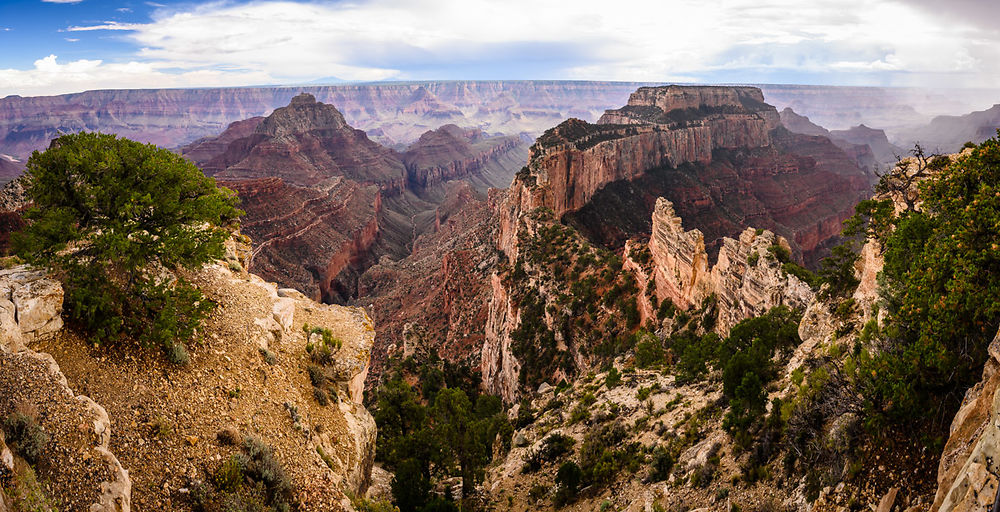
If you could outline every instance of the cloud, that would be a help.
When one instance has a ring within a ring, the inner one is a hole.
[[[53,94],[95,89],[128,88],[216,86],[235,86],[268,82],[269,77],[263,73],[208,70],[196,70],[180,72],[166,72],[160,64],[143,62],[107,63],[101,60],[82,59],[63,63],[58,62],[56,55],[50,55],[34,62],[33,68],[25,70],[9,69],[0,69],[0,97],[11,94],[30,95]]]
[[[81,39],[75,38],[63,38],[68,42],[79,42],[80,40]]]
[[[240,4],[227,1],[179,8],[160,6],[146,23],[103,22],[92,25],[67,27],[67,32],[115,31],[119,40],[131,41],[137,48],[130,60],[155,71],[145,83],[156,87],[164,77],[177,84],[205,76],[213,81],[195,85],[210,85],[254,77],[255,83],[296,83],[331,75],[353,80],[464,78],[536,78],[659,81],[795,81],[796,76],[833,83],[888,85],[994,85],[1000,77],[1000,47],[997,35],[972,23],[946,23],[922,5],[931,0],[677,0],[662,2],[642,0],[576,0],[571,7],[555,0],[357,0],[349,2],[319,3],[272,0],[253,0]]]
[[[145,26],[141,24],[125,24],[113,21],[109,21],[99,25],[83,26],[71,26],[65,29],[68,32],[93,31],[134,31],[142,29]]]
[[[73,4],[82,2],[84,0],[40,0],[44,3],[66,4]]]

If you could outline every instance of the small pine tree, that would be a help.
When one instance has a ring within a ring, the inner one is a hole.
[[[12,240],[18,254],[31,263],[47,267],[62,281],[65,289],[65,310],[69,320],[89,333],[95,343],[114,342],[129,337],[164,348],[175,362],[187,360],[182,344],[191,341],[212,306],[202,293],[173,271],[196,268],[222,256],[229,231],[221,227],[241,215],[236,195],[202,174],[194,164],[164,149],[107,134],[80,133],[58,137],[46,151],[33,153],[26,166],[26,192],[34,206],[27,212],[28,226]]]

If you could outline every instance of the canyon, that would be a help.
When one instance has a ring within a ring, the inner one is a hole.
[[[498,228],[496,246],[507,266],[491,280],[492,296],[482,357],[483,380],[488,390],[512,401],[519,394],[517,376],[522,366],[513,350],[512,336],[522,321],[517,289],[526,286],[513,280],[510,268],[530,264],[523,254],[522,243],[548,229],[540,217],[547,215],[575,229],[588,241],[616,252],[632,239],[646,239],[655,263],[655,295],[686,309],[714,294],[721,304],[719,330],[723,332],[740,320],[783,302],[804,307],[811,293],[807,286],[773,266],[746,270],[750,252],[762,254],[764,247],[783,243],[795,259],[813,264],[840,233],[842,221],[853,214],[856,202],[869,196],[874,177],[825,137],[794,134],[783,127],[777,110],[765,102],[761,90],[749,87],[669,87],[639,88],[623,108],[607,111],[595,125],[573,118],[544,133],[532,147],[530,160],[496,204]],[[557,289],[543,293],[542,301],[558,309]],[[643,296],[650,273],[637,278],[638,296]],[[547,328],[559,332],[557,317],[545,315]],[[583,347],[575,348],[576,365],[584,364]],[[563,344],[573,346],[570,333],[562,332]],[[680,219],[697,231],[683,232]],[[749,228],[768,229],[766,237]]]
[[[401,150],[428,131],[446,124],[477,127],[490,134],[517,135],[524,132],[533,137],[571,116],[592,122],[597,120],[609,106],[621,105],[637,87],[650,84],[618,82],[500,80],[496,81],[443,81],[268,87],[185,89],[101,90],[55,96],[0,98],[0,152],[24,161],[33,150],[42,150],[57,134],[84,130],[111,133],[170,148],[187,145],[200,138],[217,136],[231,123],[269,114],[303,92],[311,94],[322,102],[336,105],[351,126],[365,131],[374,141]],[[861,124],[889,130],[894,138],[898,129],[925,124],[935,115],[969,112],[983,106],[984,91],[946,91],[867,87],[838,87],[759,84],[768,102],[780,109],[789,107],[830,129],[843,129]]]
[[[239,192],[246,215],[243,220],[244,232],[256,243],[250,268],[288,287],[297,288],[316,300],[342,303],[357,298],[358,277],[385,255],[398,260],[411,252],[417,236],[435,229],[439,221],[437,207],[447,198],[446,183],[452,180],[468,180],[480,192],[509,180],[527,145],[520,137],[489,136],[477,129],[462,129],[450,124],[424,134],[403,154],[372,141],[363,131],[352,128],[337,108],[317,101],[309,94],[300,94],[265,118],[255,118],[233,123],[218,137],[198,140],[180,150],[220,183]]]

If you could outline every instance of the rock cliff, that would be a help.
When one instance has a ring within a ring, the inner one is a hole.
[[[943,451],[938,469],[938,486],[932,510],[943,512],[968,512],[986,509],[994,504],[1000,480],[997,476],[997,462],[1000,458],[1000,396],[997,392],[1000,386],[1000,332],[989,346],[989,358],[983,371],[982,380],[967,391],[961,407],[952,420],[949,437]]]
[[[44,149],[59,132],[100,131],[166,147],[178,147],[221,132],[231,123],[269,114],[272,110],[287,105],[293,97],[303,92],[311,94],[320,101],[338,106],[349,124],[366,132],[383,144],[409,144],[425,132],[447,124],[481,127],[490,133],[518,134],[524,132],[536,135],[571,115],[595,121],[608,106],[621,104],[639,84],[622,82],[485,81],[444,81],[321,86],[190,89],[106,90],[45,97],[26,97],[12,96],[0,99],[0,154],[9,154],[23,160],[34,150]]]
[[[738,321],[779,304],[806,307],[813,292],[794,276],[788,276],[766,249],[782,241],[796,259],[814,263],[841,231],[841,222],[852,214],[856,202],[869,194],[871,176],[826,137],[793,134],[781,126],[778,112],[764,101],[759,90],[747,87],[669,87],[637,89],[624,108],[607,111],[597,125],[571,119],[543,134],[532,148],[529,164],[518,173],[509,191],[495,203],[499,231],[496,245],[510,266],[519,260],[522,242],[540,229],[531,212],[547,211],[591,240],[617,252],[630,238],[653,236],[649,248],[659,259],[655,271],[657,299],[672,299],[682,307],[689,307],[714,294],[719,298],[719,328],[724,332]],[[518,362],[509,338],[521,321],[517,301],[511,299],[510,285],[503,274],[495,280],[482,363],[484,383],[507,398],[517,386],[510,378],[517,373]],[[680,226],[680,218],[697,231],[687,233]],[[640,299],[639,306],[649,316],[650,305]],[[750,226],[771,230],[759,235]],[[754,265],[747,265],[752,253],[758,256]]]
[[[807,284],[784,271],[775,254],[775,246],[789,251],[788,242],[768,231],[748,227],[737,239],[723,238],[716,264],[710,268],[702,234],[697,230],[685,231],[670,202],[662,198],[657,201],[652,220],[653,230],[648,247],[654,264],[655,293],[659,300],[670,300],[683,310],[699,304],[711,295],[715,295],[718,301],[718,319],[716,330],[724,335],[739,321],[762,314],[773,307],[784,305],[794,309],[804,309],[816,297]]]

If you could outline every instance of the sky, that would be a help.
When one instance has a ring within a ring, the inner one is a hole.
[[[0,0],[0,97],[60,94],[93,89],[238,86],[394,80],[546,79],[721,83],[759,83],[994,88],[1000,77],[1000,2],[981,0],[443,0],[246,1],[188,2],[125,0]]]

